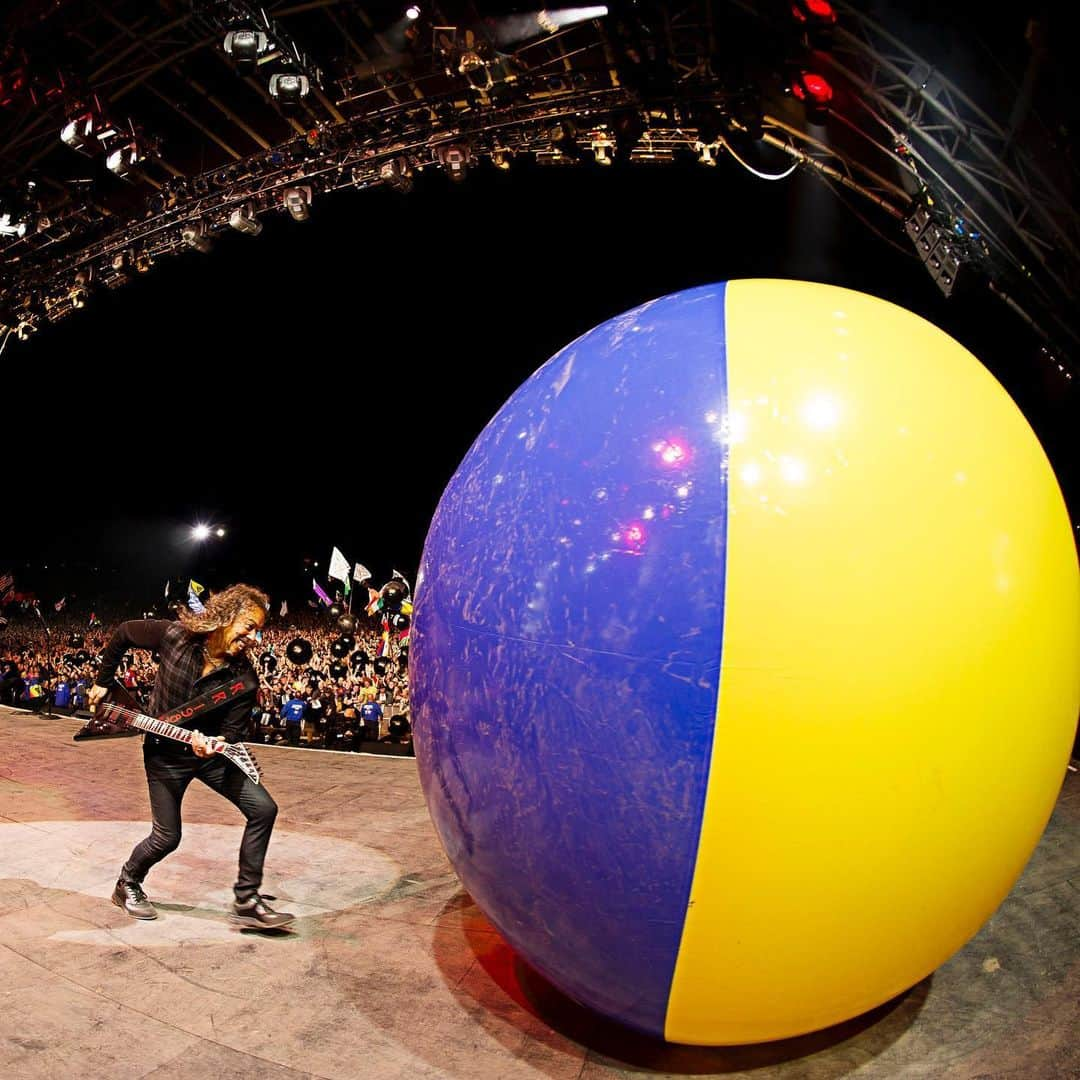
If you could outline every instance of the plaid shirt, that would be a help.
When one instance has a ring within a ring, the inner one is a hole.
[[[132,648],[154,650],[159,653],[159,665],[149,705],[149,712],[156,717],[221,684],[232,681],[237,675],[253,669],[246,655],[228,659],[223,666],[203,677],[205,635],[194,634],[177,622],[162,620],[130,620],[118,627],[104,650],[101,666],[95,681],[99,686],[111,686],[122,656]],[[237,742],[244,738],[257,694],[254,690],[229,701],[227,707],[199,714],[199,730],[206,735],[220,736],[229,742]],[[190,747],[182,743],[147,735],[147,749],[191,755]]]

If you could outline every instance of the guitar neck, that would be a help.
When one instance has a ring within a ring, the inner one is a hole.
[[[141,714],[137,716],[127,718],[127,723],[134,727],[152,734],[190,744],[193,736],[192,731],[171,723],[145,715]]]

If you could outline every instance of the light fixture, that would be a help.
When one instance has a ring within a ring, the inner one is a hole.
[[[826,0],[791,0],[790,7],[792,16],[800,23],[809,27],[829,27],[835,25],[837,21],[837,14],[831,3]]]
[[[283,203],[293,219],[300,222],[310,219],[310,209],[312,198],[312,191],[310,187],[306,186],[294,186],[286,189],[283,195]]]
[[[794,96],[805,104],[810,115],[816,117],[820,117],[826,113],[833,97],[833,89],[827,80],[818,73],[800,70],[793,77],[791,83],[791,90]]]
[[[694,145],[694,149],[698,154],[698,159],[700,163],[708,166],[715,167],[717,163],[716,159],[714,155],[718,147],[718,143],[709,143],[698,141]]]
[[[256,236],[261,233],[263,226],[255,215],[252,203],[247,203],[235,209],[229,217],[229,225],[235,230],[246,235]]]
[[[209,253],[212,248],[212,241],[206,230],[205,223],[200,221],[184,225],[181,230],[181,239],[185,245],[204,254]]]
[[[458,73],[464,76],[472,89],[482,92],[490,91],[493,85],[493,80],[487,65],[478,53],[473,50],[466,50],[461,55],[458,65]]]
[[[97,150],[99,144],[96,137],[101,124],[101,118],[99,114],[93,111],[88,111],[68,120],[60,134],[61,141],[73,149],[90,156]]]
[[[410,21],[414,21],[418,19],[421,13],[420,6],[413,4],[405,9],[405,17]]]
[[[496,147],[492,152],[492,163],[501,170],[509,170],[514,152],[504,147]]]
[[[223,45],[225,53],[231,58],[239,73],[248,74],[255,70],[261,57],[267,53],[269,46],[269,39],[264,32],[245,28],[230,31],[226,36]]]
[[[379,179],[402,193],[410,192],[413,187],[412,170],[407,158],[403,156],[399,156],[387,160],[379,166]]]
[[[137,164],[145,160],[146,154],[138,139],[131,139],[116,147],[107,151],[106,164],[110,171],[122,179],[130,179],[130,174]]]
[[[597,164],[609,167],[613,162],[613,157],[616,146],[615,139],[611,133],[603,129],[597,129],[590,134],[590,146]]]
[[[218,527],[215,532],[215,535],[219,538],[223,538],[226,534],[226,530],[222,527]]]
[[[297,106],[309,91],[309,79],[304,75],[289,73],[277,73],[270,78],[269,85],[270,95],[284,107]]]
[[[467,174],[470,157],[470,151],[467,144],[448,144],[437,148],[436,153],[441,163],[446,170],[451,180],[455,182],[460,182],[464,180]]]
[[[9,236],[14,236],[18,238],[25,236],[28,227],[26,221],[14,221],[10,213],[6,212],[0,215],[0,237]]]
[[[196,525],[192,528],[191,535],[192,539],[198,541],[202,541],[206,539],[210,536],[211,531],[210,527],[201,523]]]

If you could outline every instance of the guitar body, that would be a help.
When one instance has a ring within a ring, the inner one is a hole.
[[[136,736],[144,733],[129,722],[122,719],[117,707],[138,714],[142,714],[142,706],[127,689],[118,683],[114,683],[82,729],[72,737],[75,741]]]
[[[190,744],[193,732],[181,726],[145,715],[140,704],[125,687],[114,683],[97,707],[93,716],[73,738],[76,742],[92,739],[123,737],[140,734],[144,732]],[[221,748],[218,752],[238,767],[256,784],[261,783],[261,771],[254,757],[243,743],[230,744],[219,741]]]

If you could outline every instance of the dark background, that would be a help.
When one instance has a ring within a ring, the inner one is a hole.
[[[1075,385],[1039,354],[1035,335],[977,280],[946,301],[915,256],[901,226],[852,193],[840,195],[803,169],[781,182],[760,181],[727,157],[713,170],[700,165],[545,168],[521,161],[507,173],[480,166],[461,185],[426,170],[409,196],[382,189],[342,192],[317,199],[309,223],[272,217],[260,237],[224,236],[209,256],[194,252],[163,262],[126,288],[93,296],[87,308],[22,344],[11,339],[3,355],[5,491],[0,565],[47,604],[74,592],[81,607],[107,597],[139,606],[161,599],[164,580],[195,578],[212,588],[239,579],[262,585],[293,604],[311,597],[309,558],[324,581],[332,544],[369,567],[378,585],[396,568],[413,578],[437,498],[474,438],[515,388],[558,348],[606,319],[650,298],[711,281],[760,276],[826,281],[884,297],[929,318],[973,351],[1006,387],[1043,441],[1076,520]],[[197,547],[187,536],[197,520],[225,526],[229,535]]]

